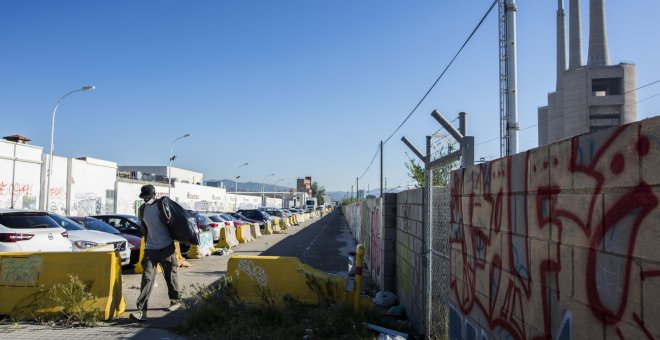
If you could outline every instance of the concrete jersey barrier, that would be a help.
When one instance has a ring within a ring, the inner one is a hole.
[[[250,230],[253,237],[254,238],[258,238],[263,236],[261,232],[260,227],[258,223],[250,223]]]
[[[97,297],[89,309],[97,309],[99,318],[103,320],[109,320],[123,313],[125,309],[125,304],[122,293],[122,281],[120,257],[114,252],[67,252],[47,253],[0,253],[0,315],[20,314],[25,313],[39,315],[46,315],[59,312],[57,307],[52,300],[48,298],[49,290],[58,284],[66,285],[70,283],[69,275],[75,275],[83,282],[90,283],[90,293]]]
[[[199,237],[200,243],[199,245],[191,245],[187,255],[188,258],[196,258],[198,259],[206,256],[210,256],[215,248],[213,242],[212,233],[209,231],[199,233]]]
[[[263,234],[265,234],[269,235],[274,233],[273,229],[272,224],[270,221],[266,221],[264,224],[264,227]]]
[[[228,227],[220,227],[220,238],[216,246],[218,248],[227,247],[225,248],[230,248],[234,247],[239,244],[239,243],[236,237],[235,228],[233,227]]]
[[[242,225],[241,225],[236,228],[236,235],[239,243],[245,243],[250,242],[254,240],[250,231],[250,225],[246,224]]]
[[[338,303],[344,303],[347,294],[345,287],[346,283],[343,277],[327,273],[301,263],[297,257],[262,256],[232,256],[229,260],[226,274],[231,277],[239,295],[244,302],[255,304],[263,303],[258,288],[267,288],[272,294],[276,304],[282,305],[284,296],[289,295],[305,303],[317,303],[320,295],[309,287],[317,286],[324,290],[323,295],[335,296]]]

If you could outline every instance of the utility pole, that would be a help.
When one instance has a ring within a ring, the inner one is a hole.
[[[359,196],[359,177],[356,177],[356,196],[359,200],[360,197]]]
[[[383,180],[383,142],[381,139],[380,146],[380,196],[382,199],[384,191],[383,185],[384,187]]]

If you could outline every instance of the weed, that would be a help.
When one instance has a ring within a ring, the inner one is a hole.
[[[20,321],[30,321],[40,324],[58,325],[63,327],[80,326],[95,326],[99,320],[98,317],[100,313],[99,308],[92,308],[97,298],[90,292],[91,282],[82,282],[76,275],[68,275],[69,282],[55,285],[51,288],[47,288],[43,285],[34,293],[20,301],[10,313],[8,317],[9,322],[17,323]],[[49,310],[55,309],[55,313]]]
[[[335,279],[321,280],[312,276],[307,276],[307,285],[317,293],[319,304],[307,304],[290,295],[285,295],[282,300],[282,304],[276,305],[271,291],[266,287],[258,287],[257,291],[262,301],[261,305],[247,305],[241,301],[232,282],[228,279],[222,279],[215,284],[207,287],[199,285],[193,286],[194,292],[184,302],[190,317],[177,330],[192,338],[209,339],[219,338],[234,339],[300,339],[307,336],[317,339],[373,339],[374,336],[364,323],[374,323],[390,328],[402,330],[390,324],[375,312],[369,311],[356,315],[341,302],[341,289]]]
[[[55,304],[61,316],[60,323],[65,326],[79,325],[88,326],[95,326],[99,320],[98,316],[101,311],[97,308],[92,308],[97,298],[90,292],[91,282],[83,282],[75,275],[69,275],[69,282],[65,284],[56,284],[51,290],[50,298]]]

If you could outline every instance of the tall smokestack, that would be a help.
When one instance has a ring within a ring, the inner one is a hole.
[[[569,5],[570,16],[569,21],[570,22],[569,29],[569,49],[570,47],[569,56],[569,68],[574,69],[580,67],[582,59],[581,43],[580,4],[580,0],[570,0]]]
[[[609,59],[605,27],[605,15],[604,0],[590,0],[590,28],[589,43],[588,66],[602,66],[609,65]]]
[[[558,0],[557,23],[557,66],[556,89],[560,91],[563,87],[563,75],[566,69],[566,47],[565,24],[565,16],[564,5],[563,0]]]

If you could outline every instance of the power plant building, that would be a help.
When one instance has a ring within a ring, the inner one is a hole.
[[[538,132],[539,146],[580,134],[622,125],[636,121],[636,82],[635,65],[623,63],[616,65],[610,65],[605,28],[605,9],[604,0],[590,0],[588,65],[582,65],[582,53],[580,11],[580,0],[569,0],[569,61],[567,69],[566,55],[565,16],[563,0],[558,0],[557,23],[557,74],[556,91],[548,94],[548,106],[538,108]]]

